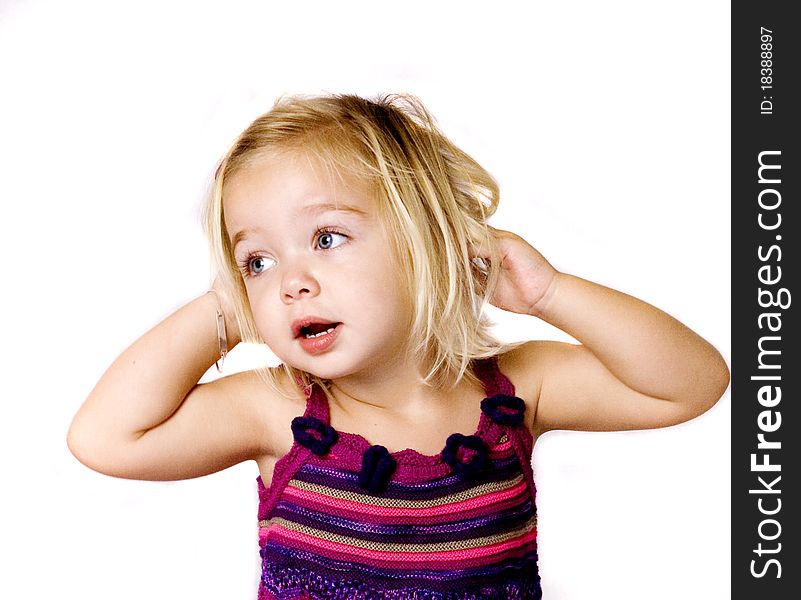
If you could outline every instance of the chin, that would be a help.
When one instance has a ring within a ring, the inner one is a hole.
[[[303,371],[311,375],[324,380],[331,380],[343,377],[351,374],[355,371],[337,360],[326,360],[325,357],[293,356],[289,356],[285,358],[277,355],[281,361],[295,369]]]
[[[290,363],[312,375],[324,380],[335,380],[356,375],[369,375],[376,369],[375,365],[370,361],[344,360],[340,357],[331,356],[329,357],[315,357],[311,360],[302,360],[295,363]]]

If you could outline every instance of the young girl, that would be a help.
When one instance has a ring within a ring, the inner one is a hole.
[[[69,431],[69,447],[81,462],[102,473],[125,478],[163,480],[199,477],[250,459],[258,463],[259,533],[262,567],[258,598],[540,599],[537,559],[535,490],[530,461],[534,442],[544,432],[556,429],[611,431],[662,427],[693,419],[715,403],[728,385],[728,369],[716,349],[676,320],[640,300],[557,270],[522,238],[486,224],[498,204],[498,188],[490,175],[439,131],[424,108],[411,98],[389,97],[374,101],[352,96],[283,99],[242,133],[219,165],[206,221],[219,274],[211,291],[187,304],[138,340],[111,365],[79,411]],[[506,346],[493,338],[483,312],[487,302],[508,311],[536,316],[572,335],[581,345],[542,341]],[[280,367],[243,372],[198,385],[199,378],[241,340],[266,344],[283,363]]]

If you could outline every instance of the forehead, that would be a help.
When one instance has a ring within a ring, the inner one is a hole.
[[[311,217],[322,212],[335,211],[366,217],[377,216],[377,203],[376,189],[370,182],[325,168],[319,160],[304,154],[263,155],[250,160],[226,179],[223,189],[223,205],[226,227],[231,234],[248,226],[251,221],[270,214],[272,220],[280,221],[280,216]]]

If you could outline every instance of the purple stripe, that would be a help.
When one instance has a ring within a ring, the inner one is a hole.
[[[316,529],[363,540],[385,543],[401,543],[420,544],[467,540],[516,530],[524,526],[533,516],[532,505],[527,496],[523,496],[523,503],[511,509],[495,513],[492,506],[487,507],[490,514],[471,519],[448,522],[436,525],[382,524],[347,519],[333,515],[310,510],[292,503],[283,501],[276,506],[273,516],[278,517]]]
[[[430,500],[457,493],[470,489],[484,483],[506,481],[523,473],[516,455],[502,460],[492,461],[492,467],[480,481],[463,481],[451,473],[444,477],[417,484],[405,484],[394,481],[390,482],[386,491],[381,493],[381,497],[409,500]],[[358,485],[358,473],[340,469],[307,463],[294,475],[294,479],[327,487],[356,493],[370,495],[368,491]]]
[[[362,563],[328,559],[313,553],[270,544],[261,551],[263,565],[262,580],[266,583],[275,582],[280,586],[280,581],[287,581],[287,572],[291,572],[289,579],[296,581],[306,579],[310,582],[322,577],[334,582],[335,590],[345,590],[340,586],[355,585],[369,586],[377,590],[407,589],[412,588],[421,592],[428,591],[441,594],[463,592],[467,588],[479,586],[486,595],[479,595],[475,598],[497,598],[505,600],[516,596],[491,595],[493,591],[501,590],[510,583],[522,585],[530,591],[539,588],[539,580],[536,551],[491,565],[469,569],[441,570],[405,570],[401,572]],[[530,600],[539,597],[534,595],[517,596]],[[461,598],[470,596],[447,596]],[[425,594],[416,597],[426,598]]]

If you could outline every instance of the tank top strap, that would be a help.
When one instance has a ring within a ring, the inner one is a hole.
[[[295,441],[287,454],[277,460],[273,472],[272,482],[269,488],[264,486],[260,476],[257,479],[259,498],[259,519],[265,519],[274,509],[288,483],[302,466],[315,454],[315,450],[328,449],[336,440],[338,434],[329,426],[330,414],[327,396],[320,385],[312,383],[307,386],[298,378],[297,383],[304,391],[306,398],[306,407],[303,415],[292,420],[292,430]]]
[[[305,417],[314,417],[328,426],[330,423],[330,414],[328,400],[324,389],[319,384],[311,383],[303,389],[306,396],[306,406],[304,414]],[[300,381],[298,385],[303,385]]]
[[[510,441],[519,460],[527,483],[532,502],[536,505],[536,487],[534,481],[532,463],[534,439],[531,432],[526,425],[524,417],[525,405],[523,400],[515,396],[515,388],[511,381],[499,369],[497,355],[489,358],[474,360],[473,365],[474,373],[482,383],[488,397],[482,402],[482,411],[485,417],[492,419],[504,432]]]
[[[515,392],[515,388],[511,381],[499,370],[497,356],[493,356],[488,358],[474,360],[472,364],[474,373],[483,384],[487,396],[492,396],[496,394],[502,394],[514,396]]]

